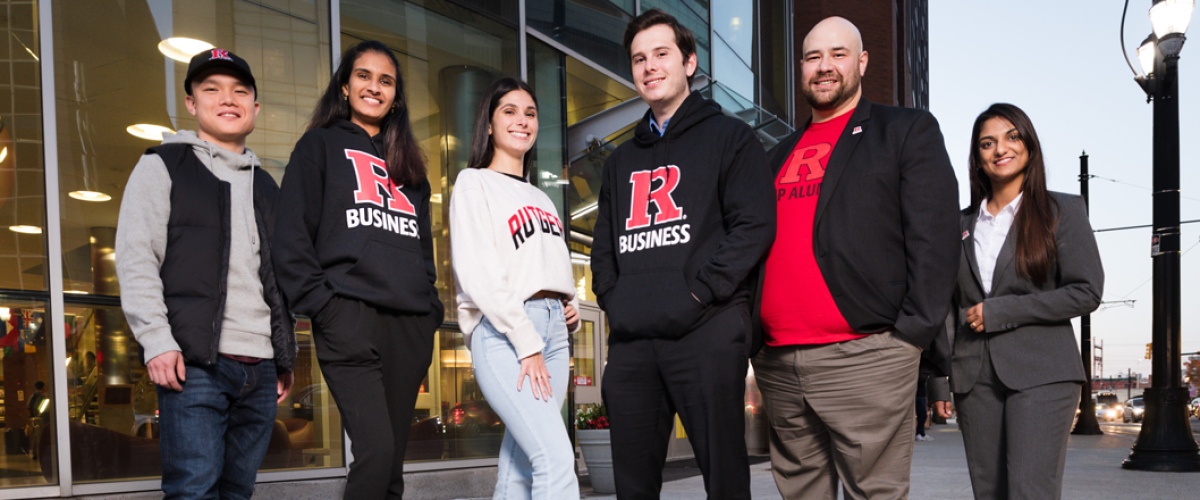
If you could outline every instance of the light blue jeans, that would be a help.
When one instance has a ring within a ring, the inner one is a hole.
[[[471,347],[476,380],[491,407],[507,426],[499,454],[498,478],[493,499],[498,500],[571,500],[579,498],[579,488],[574,469],[574,452],[560,412],[567,393],[569,373],[569,338],[562,305],[557,299],[532,299],[524,303],[525,311],[546,344],[542,352],[550,378],[553,396],[547,401],[534,398],[531,379],[527,377],[518,392],[517,383],[521,365],[514,348],[505,335],[498,332],[486,318],[473,330]]]

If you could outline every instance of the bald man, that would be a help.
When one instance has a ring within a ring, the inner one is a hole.
[[[778,234],[760,273],[754,319],[754,369],[771,424],[770,446],[774,478],[783,498],[836,499],[839,480],[848,499],[907,499],[915,426],[914,404],[920,354],[930,344],[948,312],[959,255],[957,185],[936,120],[928,112],[875,104],[862,97],[861,81],[869,59],[856,26],[837,16],[818,23],[803,40],[801,90],[812,109],[812,119],[768,153],[773,170]]]

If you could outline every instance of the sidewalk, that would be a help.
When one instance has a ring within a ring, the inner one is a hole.
[[[1140,424],[1103,424],[1102,428],[1106,434],[1098,436],[1071,436],[1064,478],[1064,499],[1092,500],[1101,499],[1200,499],[1200,473],[1182,474],[1141,472],[1124,470],[1119,465],[1127,457],[1140,429]],[[913,500],[959,500],[972,498],[962,438],[956,424],[933,426],[928,433],[936,439],[931,442],[917,442],[915,447],[910,496]],[[661,498],[665,500],[694,500],[706,498],[702,479],[699,475],[665,483]],[[755,500],[781,500],[771,475],[769,461],[751,465],[752,494]],[[583,497],[596,500],[616,499],[614,495],[597,495],[585,489]],[[1194,430],[1200,431],[1200,421],[1192,419]]]

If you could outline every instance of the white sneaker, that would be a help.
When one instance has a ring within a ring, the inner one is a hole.
[[[932,437],[927,435],[923,436],[921,435],[917,435],[916,438],[917,441],[922,441],[926,442],[935,441]]]

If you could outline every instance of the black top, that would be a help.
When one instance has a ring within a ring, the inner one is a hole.
[[[310,130],[298,141],[289,161],[283,183],[275,239],[275,264],[283,290],[296,312],[313,317],[336,295],[365,302],[373,306],[421,316],[442,307],[435,291],[436,273],[430,224],[430,185],[426,179],[416,186],[396,186],[388,176],[381,134],[371,137],[360,127],[345,120],[325,128]]]
[[[750,294],[746,278],[774,240],[775,210],[772,195],[773,189],[763,147],[746,122],[724,115],[716,103],[693,92],[675,113],[664,136],[650,129],[650,112],[637,124],[634,139],[619,146],[605,163],[595,226],[591,261],[593,289],[610,322],[612,340],[619,341],[632,338],[681,337],[719,311],[736,304],[744,304]]]

